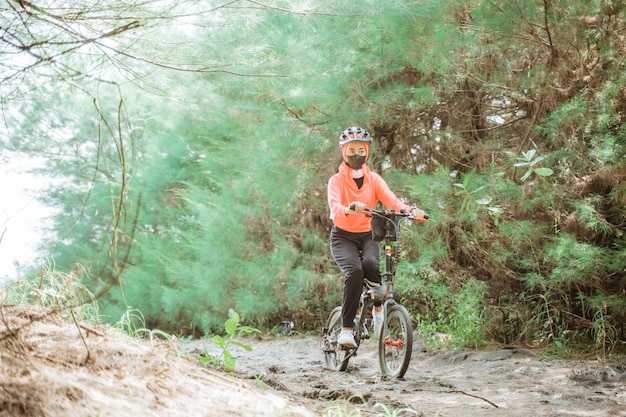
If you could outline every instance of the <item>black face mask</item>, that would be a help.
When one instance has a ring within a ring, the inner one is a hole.
[[[352,156],[347,156],[347,160],[346,162],[348,166],[355,170],[357,170],[361,169],[367,158],[363,155],[354,155]]]

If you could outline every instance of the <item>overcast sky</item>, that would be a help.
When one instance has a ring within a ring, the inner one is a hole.
[[[51,214],[51,210],[39,203],[34,197],[45,188],[48,181],[20,171],[25,165],[25,161],[20,159],[14,159],[7,163],[0,163],[0,237],[4,233],[0,245],[0,282],[4,282],[18,278],[15,266],[16,261],[21,264],[35,262],[40,255],[37,250],[40,240],[43,220]]]

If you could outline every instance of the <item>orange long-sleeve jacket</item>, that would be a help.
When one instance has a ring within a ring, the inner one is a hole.
[[[367,165],[363,165],[362,170],[364,177],[362,188],[358,188],[352,176],[352,169],[343,162],[340,166],[338,172],[329,179],[328,186],[328,202],[330,210],[330,217],[333,221],[334,225],[343,230],[356,233],[361,232],[367,232],[371,230],[371,218],[364,215],[345,214],[345,209],[351,202],[359,201],[365,204],[370,208],[376,208],[376,203],[381,202],[386,208],[398,211],[403,210],[410,212],[412,208],[400,200],[390,189],[382,177],[376,173],[370,171]]]

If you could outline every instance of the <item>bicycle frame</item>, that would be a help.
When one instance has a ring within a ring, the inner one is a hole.
[[[397,304],[394,298],[393,289],[397,263],[399,260],[402,249],[400,222],[405,219],[412,220],[416,220],[413,215],[402,212],[396,212],[392,210],[383,210],[365,209],[371,217],[377,216],[385,220],[384,224],[385,234],[382,242],[382,246],[384,250],[384,269],[381,274],[382,278],[382,284],[386,286],[384,301],[384,307],[385,317],[387,317],[387,310],[389,305]],[[383,325],[387,326],[387,319]]]
[[[395,214],[391,213],[389,218],[386,218],[386,225],[390,224],[394,227],[385,227],[385,236],[383,246],[385,254],[385,267],[382,273],[382,282],[388,285],[389,298],[393,299],[393,280],[395,276],[397,262],[402,248],[400,238],[400,228],[399,224],[402,217],[396,218]],[[396,242],[395,246],[391,245],[394,241]]]
[[[394,298],[393,291],[394,280],[396,272],[396,266],[399,259],[402,248],[401,243],[401,235],[400,222],[404,219],[413,219],[413,215],[402,212],[396,212],[392,210],[383,210],[365,209],[369,216],[378,216],[385,219],[385,235],[381,245],[384,251],[384,269],[381,273],[381,284],[385,287],[383,299],[383,309],[385,320],[383,325],[387,327],[387,314],[388,306],[397,304]],[[363,291],[359,306],[359,311],[355,320],[355,329],[357,329],[358,345],[361,338],[369,338],[369,329],[367,321],[363,321],[362,315],[364,311],[368,311],[370,306],[375,300],[374,289]],[[362,327],[361,321],[366,325]]]

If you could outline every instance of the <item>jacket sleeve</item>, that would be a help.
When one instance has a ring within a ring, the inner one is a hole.
[[[341,201],[341,188],[339,183],[340,179],[338,175],[334,175],[329,179],[327,192],[328,194],[328,202],[330,210],[330,218],[333,219],[343,217],[344,219],[347,215],[345,213],[345,207]]]

